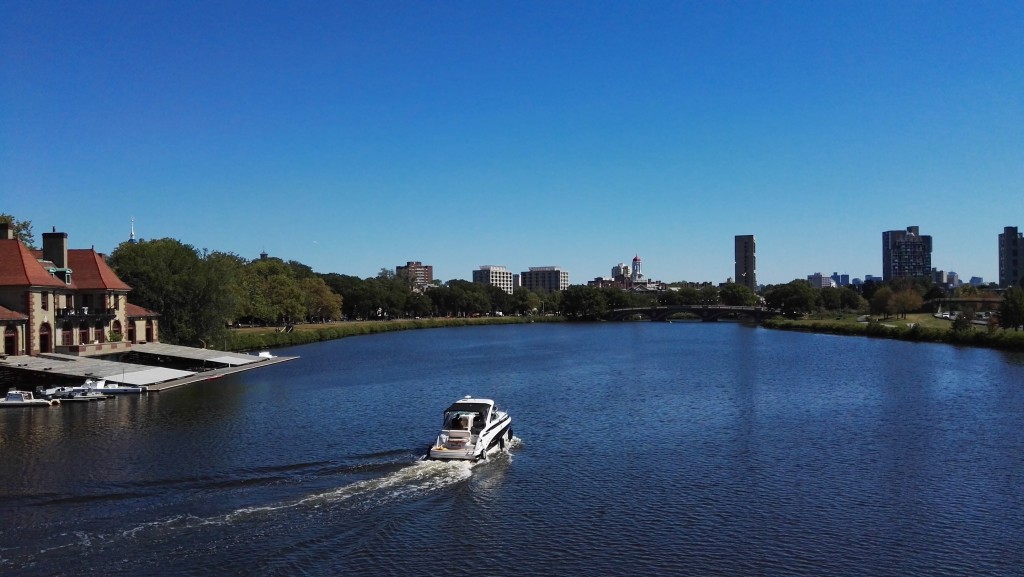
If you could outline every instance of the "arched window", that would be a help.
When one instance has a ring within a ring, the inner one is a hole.
[[[122,326],[119,320],[114,320],[111,325],[111,333],[113,336],[113,341],[122,341]]]
[[[153,342],[154,338],[154,329],[152,319],[146,320],[145,329],[146,342]]]
[[[137,342],[136,339],[136,325],[135,321],[129,320],[128,323],[127,337],[129,342],[133,343]]]

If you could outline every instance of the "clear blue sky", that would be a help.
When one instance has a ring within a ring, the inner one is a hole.
[[[365,277],[414,259],[432,265],[438,279],[467,278],[481,264],[505,265],[516,273],[530,266],[559,265],[578,283],[608,274],[611,266],[640,254],[647,276],[664,281],[723,281],[733,274],[733,235],[757,235],[759,283],[779,283],[815,273],[881,274],[881,232],[915,225],[934,237],[933,266],[997,281],[997,236],[1005,225],[1024,227],[1024,2],[752,2],[467,2],[50,2],[10,0],[0,5],[0,210],[33,222],[36,234],[58,227],[74,245],[109,252],[127,237],[132,216],[139,238],[173,237],[194,246],[256,258],[261,251],[317,269]]]

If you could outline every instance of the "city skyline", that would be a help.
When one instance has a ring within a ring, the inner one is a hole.
[[[437,280],[466,278],[478,263],[503,262],[513,269],[556,264],[581,282],[605,274],[610,256],[642,254],[654,277],[667,281],[722,281],[734,275],[734,235],[756,234],[758,284],[781,284],[817,271],[880,275],[877,233],[914,224],[934,237],[933,267],[991,280],[998,279],[997,232],[1024,219],[1018,199],[1024,189],[1024,94],[1024,11],[1019,3],[872,5],[844,2],[577,4],[539,2],[492,4],[337,3],[301,7],[261,4],[192,6],[160,1],[138,6],[13,1],[0,25],[0,209],[44,231],[56,226],[108,253],[127,237],[132,217],[137,238],[165,238],[252,258],[262,251],[324,271],[367,277],[411,259],[432,264]]]

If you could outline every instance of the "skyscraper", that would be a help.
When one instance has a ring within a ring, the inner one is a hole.
[[[903,230],[884,231],[883,236],[883,281],[887,282],[897,278],[931,276],[932,237],[928,235],[919,235],[919,226],[910,226]]]
[[[754,235],[737,235],[735,238],[735,254],[734,258],[735,272],[735,282],[746,286],[755,292],[757,291],[756,272],[756,260],[755,239]]]
[[[1003,233],[998,236],[999,242],[999,286],[1005,288],[1018,284],[1024,277],[1024,234],[1018,232],[1017,227],[1005,227]]]

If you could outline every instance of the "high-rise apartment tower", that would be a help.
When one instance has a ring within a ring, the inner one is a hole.
[[[999,235],[999,286],[1005,288],[1018,284],[1024,279],[1024,234],[1018,232],[1017,227],[1005,227],[1003,233]]]
[[[754,235],[737,235],[735,238],[735,282],[746,286],[755,292],[757,291],[756,272],[756,260],[755,239]]]
[[[883,281],[887,282],[897,278],[912,277],[927,277],[931,275],[932,236],[926,235],[920,235],[918,226],[910,226],[903,230],[884,231],[882,239]]]

